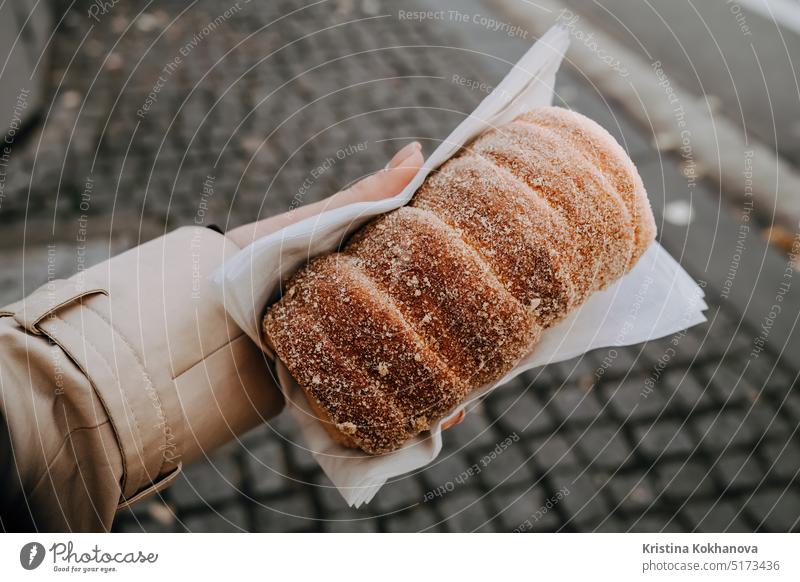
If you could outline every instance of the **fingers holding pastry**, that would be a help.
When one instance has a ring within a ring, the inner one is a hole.
[[[258,221],[240,226],[227,232],[227,236],[242,248],[261,238],[306,218],[317,215],[323,212],[357,202],[374,201],[393,197],[402,191],[422,166],[424,159],[419,142],[414,141],[398,151],[385,168],[357,182],[351,186],[325,199]]]
[[[397,152],[384,169],[358,181],[350,187],[332,196],[330,209],[356,202],[372,201],[389,198],[398,194],[404,189],[420,169],[424,160],[421,150],[421,144],[415,141],[407,145]]]
[[[456,416],[448,420],[443,423],[441,428],[444,430],[451,428],[460,424],[464,421],[465,415],[465,411],[461,410]]]

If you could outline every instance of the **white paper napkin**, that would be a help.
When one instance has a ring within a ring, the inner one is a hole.
[[[282,364],[276,363],[278,378],[288,404],[287,408],[299,425],[307,447],[349,504],[357,507],[371,500],[387,479],[422,467],[437,458],[442,446],[441,424],[459,413],[471,402],[526,370],[547,364],[569,359],[597,348],[630,345],[666,336],[705,321],[703,291],[660,245],[653,243],[631,272],[608,288],[592,295],[584,305],[555,326],[547,330],[533,352],[499,382],[480,388],[446,418],[435,423],[429,432],[419,436],[391,454],[373,457],[334,443],[309,409],[302,391]],[[568,32],[557,25],[536,42],[488,97],[441,143],[409,185],[394,198],[374,202],[356,203],[309,218],[263,238],[228,259],[210,278],[219,290],[219,299],[233,319],[255,341],[266,351],[260,329],[265,307],[276,291],[281,280],[313,256],[335,249],[348,234],[373,217],[406,204],[430,172],[449,159],[464,144],[488,128],[505,124],[526,110],[551,104],[556,73],[568,44]]]

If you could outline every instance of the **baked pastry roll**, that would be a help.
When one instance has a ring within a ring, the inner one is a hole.
[[[653,241],[656,229],[642,181],[627,154],[603,128],[580,114],[554,106],[532,110],[508,124],[485,132],[429,176],[408,205],[373,220],[354,234],[341,251],[315,258],[291,278],[281,299],[267,310],[263,327],[268,342],[303,390],[314,413],[337,442],[375,455],[395,450],[460,404],[472,390],[501,378],[534,347],[543,330],[559,321],[588,297],[625,274]]]

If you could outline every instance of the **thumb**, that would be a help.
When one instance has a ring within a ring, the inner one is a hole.
[[[415,141],[407,145],[397,152],[384,169],[373,174],[357,182],[348,188],[338,193],[331,198],[330,203],[326,208],[333,208],[354,202],[373,201],[392,197],[401,192],[414,177],[422,165],[423,161],[420,143]]]
[[[398,151],[385,168],[357,182],[346,189],[318,202],[255,222],[243,225],[228,231],[227,235],[241,248],[250,244],[257,239],[311,216],[356,202],[373,201],[392,197],[401,192],[418,172],[424,161],[419,142],[413,142]]]

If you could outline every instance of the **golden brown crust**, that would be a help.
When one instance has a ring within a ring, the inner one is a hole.
[[[358,448],[358,443],[348,434],[344,431],[349,431],[350,427],[343,425],[339,428],[331,417],[323,407],[319,404],[316,401],[307,390],[303,390],[303,395],[312,411],[333,441],[346,447],[351,448]]]
[[[577,303],[577,295],[571,277],[571,266],[557,249],[557,242],[562,241],[572,245],[568,223],[543,200],[507,172],[480,156],[472,153],[466,153],[444,165],[440,171],[428,178],[413,199],[412,206],[430,210],[451,226],[466,243],[473,247],[506,288],[524,305],[532,307],[540,325],[550,324]],[[574,246],[566,253],[575,256]]]
[[[468,386],[481,385],[503,374],[510,361],[516,361],[526,353],[540,331],[532,310],[518,301],[497,278],[475,250],[463,241],[455,231],[431,211],[414,207],[404,207],[379,219],[363,229],[358,238],[344,250],[344,254],[355,258],[355,266],[373,281],[379,293],[398,310],[406,321],[419,335],[427,351],[437,354],[447,368],[465,385],[463,391],[468,392]]]
[[[593,291],[603,287],[623,274],[633,247],[632,223],[624,203],[615,192],[606,187],[598,171],[575,151],[565,147],[565,143],[552,133],[532,124],[515,122],[484,134],[472,145],[471,150],[489,159],[528,186],[533,196],[539,196],[570,224],[570,232],[577,246],[577,256],[566,256],[566,260],[576,267],[573,277],[580,303]],[[558,251],[562,254],[573,252],[574,247],[565,240],[558,243]]]
[[[519,117],[520,121],[536,124],[556,132],[575,150],[602,172],[625,203],[634,224],[634,249],[628,265],[628,271],[654,240],[656,232],[656,225],[643,183],[632,161],[624,150],[610,134],[600,125],[573,111],[557,107],[544,107],[529,112]]]
[[[485,133],[428,178],[409,205],[378,218],[355,234],[342,252],[314,259],[290,280],[287,292],[266,314],[263,327],[268,341],[305,393],[311,408],[336,442],[374,454],[392,451],[448,413],[477,387],[501,378],[534,346],[542,330],[558,321],[595,291],[624,275],[652,241],[656,229],[640,178],[624,152],[602,128],[578,114],[555,108],[540,108],[509,124]]]

